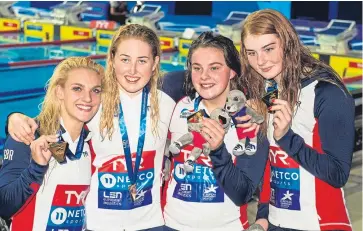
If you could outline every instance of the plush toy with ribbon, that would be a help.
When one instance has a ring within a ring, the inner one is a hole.
[[[242,116],[249,115],[253,118],[251,118],[250,122],[260,124],[264,121],[264,117],[260,115],[251,108],[246,105],[246,97],[242,91],[237,90],[233,90],[229,92],[225,108],[231,117],[235,125],[240,124],[245,122],[236,121],[236,117],[240,117]],[[233,155],[238,156],[243,154],[252,155],[256,153],[257,147],[257,137],[254,130],[248,132],[244,132],[245,128],[236,127],[237,134],[239,141],[233,150]],[[246,146],[246,138],[249,138],[249,142]]]
[[[193,149],[187,159],[184,163],[183,167],[186,172],[193,172],[194,168],[194,164],[201,154],[208,156],[211,150],[209,144],[203,137],[201,133],[202,123],[202,118],[207,116],[206,112],[203,109],[191,115],[187,118],[188,128],[188,132],[182,136],[177,140],[171,143],[169,147],[169,151],[174,155],[178,155],[183,147],[190,144],[193,145]],[[231,118],[226,110],[217,108],[218,109],[213,110],[210,116],[210,118],[219,122],[227,133],[230,126]]]

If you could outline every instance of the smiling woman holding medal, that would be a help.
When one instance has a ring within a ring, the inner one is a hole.
[[[184,85],[188,96],[179,101],[175,108],[170,126],[171,139],[174,143],[181,137],[188,132],[187,120],[203,115],[202,123],[203,127],[201,134],[194,133],[197,141],[190,145],[178,148],[179,153],[174,153],[171,164],[173,170],[169,181],[166,185],[164,194],[166,199],[164,214],[166,225],[166,230],[216,231],[233,230],[239,231],[248,228],[247,209],[247,203],[256,189],[262,177],[268,154],[266,139],[259,139],[259,147],[254,155],[250,156],[245,154],[233,157],[232,153],[235,146],[239,141],[236,126],[231,126],[227,133],[217,121],[208,118],[212,111],[218,108],[224,108],[230,90],[243,88],[240,83],[241,71],[239,54],[231,40],[220,35],[215,35],[211,32],[204,32],[192,43],[189,51],[187,63],[187,75]],[[203,152],[196,161],[190,162],[191,152],[200,140],[209,142],[211,149],[209,156]],[[234,181],[241,183],[240,188],[229,187],[223,183]],[[228,196],[239,192],[240,200],[234,204]],[[189,161],[193,167],[192,171],[187,173],[184,167],[184,163]],[[235,176],[240,173],[239,177]]]
[[[91,188],[86,201],[87,229],[96,231],[129,230],[141,230],[145,229],[162,230],[164,225],[160,198],[163,158],[170,120],[176,101],[160,90],[160,59],[161,53],[159,40],[155,32],[145,26],[134,24],[119,27],[115,33],[108,51],[105,75],[105,87],[107,91],[102,94],[102,104],[97,114],[87,125],[92,133],[92,143],[96,154],[93,164],[94,168],[91,184]],[[29,131],[36,126],[32,120],[22,115],[14,114],[9,117],[9,133],[25,142],[32,135],[22,136],[24,127]]]
[[[40,113],[35,119],[39,125],[35,135],[36,139],[29,145],[15,141],[10,135],[5,143],[4,150],[10,154],[5,160],[0,173],[0,216],[12,219],[11,231],[51,230],[56,229],[83,230],[85,226],[84,200],[88,192],[91,181],[91,155],[92,149],[88,144],[89,138],[89,132],[85,125],[97,112],[101,101],[101,92],[104,76],[104,71],[102,66],[87,58],[72,57],[63,61],[57,66],[53,75],[50,79]],[[68,213],[78,213],[78,216],[69,216]]]
[[[265,123],[261,127],[261,131],[266,133],[270,144],[269,153],[269,161],[266,168],[260,201],[257,223],[262,224],[265,230],[281,231],[286,230],[352,230],[344,199],[343,187],[348,179],[352,158],[354,142],[354,101],[339,77],[331,67],[314,58],[308,49],[301,42],[292,24],[280,12],[273,10],[260,10],[251,14],[245,19],[242,29],[241,38],[242,44],[241,49],[243,80],[248,87],[247,91],[251,98],[255,100],[257,110],[266,117]],[[239,182],[232,181],[227,184],[239,188]],[[239,200],[240,195],[236,194],[231,199]]]

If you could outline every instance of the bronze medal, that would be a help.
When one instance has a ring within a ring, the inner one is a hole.
[[[198,111],[187,117],[188,124],[189,123],[200,123],[202,122],[202,118],[206,116],[206,113],[204,109],[202,109]]]
[[[133,185],[129,185],[129,191],[132,201],[135,202],[137,193],[136,184],[131,184]]]
[[[51,150],[52,155],[57,161],[57,162],[61,163],[65,161],[65,153],[67,149],[68,143],[66,142],[59,142],[55,143],[51,143],[49,147],[50,152]]]
[[[268,108],[274,105],[272,101],[275,99],[278,99],[278,89],[276,89],[272,91],[267,93],[262,99],[262,100],[266,105]],[[273,114],[275,112],[273,111],[268,111],[268,112]]]
[[[278,98],[278,90],[276,89],[273,91],[269,92],[263,96],[262,100],[267,106],[268,107],[274,106],[273,105],[272,100],[273,102],[273,100]]]

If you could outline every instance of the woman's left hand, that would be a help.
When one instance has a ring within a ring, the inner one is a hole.
[[[211,150],[214,150],[221,146],[224,141],[225,132],[223,128],[217,121],[207,118],[203,118],[202,124],[203,126],[201,130],[201,133],[204,138],[210,145]]]
[[[269,111],[274,111],[273,118],[274,133],[273,134],[274,138],[278,141],[280,139],[286,134],[290,127],[292,118],[292,113],[287,101],[279,99],[275,99],[273,102],[274,105],[269,108],[268,107]]]

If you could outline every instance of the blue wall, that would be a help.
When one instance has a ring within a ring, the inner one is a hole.
[[[215,17],[222,19],[225,19],[231,11],[238,11],[253,12],[262,9],[268,8],[278,10],[288,18],[290,19],[291,3],[290,1],[245,1],[241,2],[229,1],[215,1],[213,2],[212,11],[212,16]]]
[[[265,9],[267,8],[277,10],[283,14],[289,19],[291,18],[291,1],[258,1],[257,3],[259,7],[259,9]]]
[[[157,5],[161,5],[161,11],[162,11],[166,14],[174,14],[175,12],[175,2],[173,1],[146,1],[145,4]]]
[[[61,1],[57,2],[58,1],[31,1],[30,4],[31,7],[46,9],[50,9],[51,7],[62,3]]]

